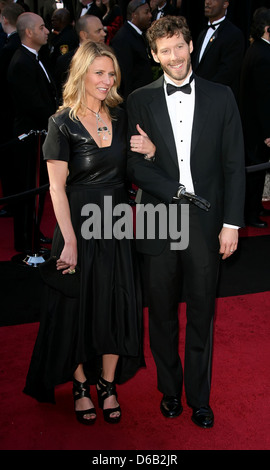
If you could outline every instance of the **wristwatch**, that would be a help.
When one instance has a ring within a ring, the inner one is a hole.
[[[144,159],[150,161],[154,162],[155,160],[155,155],[151,156],[148,156],[148,154],[144,154]]]
[[[186,191],[186,190],[185,186],[180,184],[180,185],[177,191],[175,196],[173,196],[173,199],[179,200],[182,196],[183,197]]]

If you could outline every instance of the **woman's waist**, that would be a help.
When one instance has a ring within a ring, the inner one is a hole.
[[[113,189],[121,189],[125,187],[125,182],[123,181],[118,181],[116,182],[102,182],[92,183],[94,182],[88,183],[90,182],[84,183],[75,183],[67,184],[66,188],[66,192],[68,193],[76,191],[85,191],[106,190],[110,188]]]

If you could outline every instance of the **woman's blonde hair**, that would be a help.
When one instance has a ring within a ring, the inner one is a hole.
[[[79,111],[83,114],[86,112],[86,103],[85,78],[89,67],[97,57],[109,57],[113,62],[115,75],[114,78],[114,83],[112,87],[101,105],[109,115],[109,107],[113,108],[120,104],[123,100],[118,93],[118,89],[120,85],[121,77],[120,68],[117,60],[111,48],[103,43],[96,43],[92,41],[84,41],[74,55],[71,62],[68,78],[63,89],[63,103],[59,109],[70,108],[70,116],[72,120],[76,119]]]

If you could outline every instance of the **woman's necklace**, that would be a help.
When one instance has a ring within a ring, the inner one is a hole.
[[[97,129],[98,136],[102,136],[102,140],[108,140],[111,133],[108,127],[104,121],[101,117],[99,113],[100,113],[100,108],[98,112],[93,111],[92,109],[87,106],[85,107],[92,112],[96,117],[96,121]]]

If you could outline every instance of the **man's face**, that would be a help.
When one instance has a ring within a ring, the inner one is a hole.
[[[136,9],[132,16],[132,21],[141,31],[145,31],[146,30],[150,27],[152,18],[152,14],[148,3],[144,3],[146,4],[142,5]]]
[[[212,21],[215,21],[223,17],[229,5],[229,1],[219,0],[205,0],[204,11],[207,18]]]
[[[35,17],[35,24],[34,28],[30,30],[31,39],[32,43],[32,47],[38,51],[41,46],[46,44],[48,40],[49,31],[46,27],[42,18],[37,15]]]
[[[179,32],[179,35],[173,35],[172,37],[168,37],[160,38],[156,40],[157,51],[155,54],[152,50],[153,59],[160,64],[163,70],[177,85],[181,85],[184,81],[187,76],[191,71],[191,57],[190,55],[193,49],[193,45],[192,40],[188,45],[184,39],[183,34]]]
[[[94,16],[89,16],[87,23],[87,30],[85,35],[85,39],[88,39],[94,41],[92,42],[104,43],[106,35],[104,28],[99,18]]]

